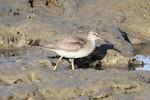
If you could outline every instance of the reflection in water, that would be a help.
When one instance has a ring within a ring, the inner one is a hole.
[[[138,55],[136,55],[136,59],[144,62],[144,66],[143,67],[139,67],[135,69],[137,70],[141,70],[150,71],[150,56]]]

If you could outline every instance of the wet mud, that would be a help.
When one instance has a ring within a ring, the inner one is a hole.
[[[0,0],[0,73],[0,99],[3,100],[128,100],[149,100],[150,84],[149,71],[135,70],[129,70],[130,60],[133,64],[135,58],[135,54],[140,54],[149,55],[150,27],[149,29],[150,23],[150,4],[149,0],[126,0],[128,1],[120,0],[111,0],[113,1],[105,0],[66,0],[68,1],[60,0],[11,0]],[[69,59],[64,58],[60,64],[57,71],[53,71],[51,70],[57,61],[58,57],[55,53],[47,49],[38,47],[39,43],[48,43],[56,39],[67,35],[82,34],[87,34],[92,29],[97,29],[100,34],[103,38],[101,41],[96,41],[96,48],[92,54],[87,57],[78,59],[75,60],[76,68],[75,70],[71,70]],[[138,63],[142,62],[135,62]]]

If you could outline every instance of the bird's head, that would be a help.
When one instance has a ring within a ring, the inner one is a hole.
[[[92,30],[90,32],[89,30],[88,37],[89,38],[93,40],[101,39],[101,36],[96,32],[98,31]]]

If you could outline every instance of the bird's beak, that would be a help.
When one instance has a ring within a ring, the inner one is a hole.
[[[100,36],[99,34],[98,39],[101,40],[102,38],[101,34]]]

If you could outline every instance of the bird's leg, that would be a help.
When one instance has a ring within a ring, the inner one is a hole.
[[[58,65],[61,60],[62,60],[63,56],[60,56],[56,63],[56,64],[53,68],[52,70],[56,70]]]
[[[71,62],[72,70],[76,69],[75,68],[74,63],[74,59],[69,59]]]

